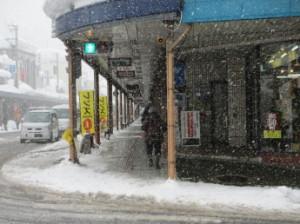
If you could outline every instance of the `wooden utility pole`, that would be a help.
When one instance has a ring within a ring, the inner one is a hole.
[[[119,129],[119,91],[116,87],[115,92],[116,107],[116,127],[118,131]]]
[[[120,94],[120,119],[121,129],[125,128],[123,126],[124,121],[123,120],[123,94],[121,89]]]
[[[124,92],[124,124],[126,128],[128,124],[127,121],[128,117],[127,116],[127,111],[128,113],[127,108],[127,96]]]
[[[166,54],[167,76],[167,118],[168,134],[167,138],[168,148],[168,177],[173,180],[177,179],[176,178],[176,156],[175,133],[175,116],[174,109],[175,111],[174,92],[174,50],[179,43],[184,39],[191,29],[191,26],[188,26],[184,32],[174,41],[172,39],[168,38],[166,42]]]
[[[94,68],[94,82],[95,96],[94,101],[95,99],[95,110],[94,108],[95,114],[95,140],[96,144],[100,145],[101,144],[100,139],[100,124],[99,107],[99,71],[97,67],[95,70]]]
[[[131,109],[132,119],[132,123],[135,119],[134,112],[134,103],[132,98],[131,103]]]
[[[128,96],[127,101],[127,106],[128,120],[128,126],[131,122],[131,118],[130,103],[131,100]]]
[[[107,91],[108,89],[108,97],[109,113],[108,122],[109,126],[109,130],[110,134],[113,134],[113,113],[112,96],[112,78],[108,78],[107,80],[108,86]]]
[[[76,147],[75,143],[74,138],[76,135],[76,123],[77,118],[76,111],[76,74],[75,76],[76,70],[76,66],[81,66],[81,64],[76,63],[78,58],[75,57],[81,57],[79,52],[77,52],[69,45],[67,45],[67,49],[68,57],[67,55],[68,63],[68,67],[69,87],[69,127],[71,131],[71,139],[69,146],[69,160],[74,163],[79,163],[79,159],[78,159]]]

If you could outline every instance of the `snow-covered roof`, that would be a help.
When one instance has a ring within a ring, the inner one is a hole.
[[[14,81],[13,79],[9,79],[7,84],[0,85],[0,91],[3,92],[18,94],[26,94],[32,96],[42,96],[59,99],[63,100],[67,100],[67,95],[58,93],[52,91],[48,91],[44,89],[34,89],[27,84],[21,81],[19,81],[19,88],[16,88],[14,85]]]
[[[23,39],[19,38],[18,43],[18,49],[23,51],[26,52],[35,54],[37,50],[37,47],[31,44],[27,41]],[[1,40],[0,41],[0,49],[8,49],[12,48],[12,46],[9,42],[8,40],[3,39]]]
[[[5,65],[10,65],[15,64],[15,61],[10,58],[5,54],[1,55],[0,56],[0,64]]]
[[[18,47],[19,49],[29,53],[31,53],[35,54],[37,50],[37,47],[31,44],[25,40],[21,39],[19,39],[18,43]]]
[[[96,3],[101,2],[108,1],[106,0],[46,0],[44,6],[44,11],[50,18],[54,19],[74,9],[82,7]]]
[[[58,105],[51,107],[54,109],[68,109],[69,107],[69,105],[67,104],[60,104],[62,105]]]
[[[3,78],[8,78],[6,79],[11,78],[12,75],[11,74],[9,71],[2,69],[0,69],[0,77]]]

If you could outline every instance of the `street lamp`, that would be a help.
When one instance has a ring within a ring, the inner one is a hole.
[[[18,60],[19,62],[18,53],[18,25],[9,25],[9,27],[10,31],[14,32],[14,36],[13,41],[14,39],[14,44],[11,44],[13,49],[14,49],[14,53],[16,64],[16,72],[14,81],[14,85],[17,89],[19,85],[19,65]]]

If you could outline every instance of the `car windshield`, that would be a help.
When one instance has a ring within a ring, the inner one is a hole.
[[[59,119],[68,119],[69,117],[68,109],[55,109],[55,110],[57,113]]]
[[[24,121],[27,122],[32,122],[36,123],[41,122],[49,122],[50,120],[50,113],[48,112],[28,112],[25,116]]]

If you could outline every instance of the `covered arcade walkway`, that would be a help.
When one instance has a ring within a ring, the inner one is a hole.
[[[95,88],[97,94],[98,75],[106,77],[109,84],[108,93],[110,113],[109,120],[111,132],[115,122],[117,127],[125,126],[133,120],[128,108],[144,106],[151,100],[161,110],[161,114],[168,123],[168,167],[169,177],[176,178],[176,151],[186,159],[202,155],[233,156],[257,159],[257,154],[266,149],[272,153],[277,150],[277,143],[265,128],[265,115],[273,112],[277,105],[283,105],[290,101],[275,98],[281,95],[287,96],[285,88],[288,84],[296,91],[300,85],[296,79],[286,79],[287,83],[281,90],[272,89],[273,97],[268,103],[264,101],[269,93],[269,87],[279,85],[262,85],[269,80],[271,74],[283,73],[288,77],[290,70],[297,74],[298,52],[298,43],[300,36],[299,18],[300,14],[300,0],[283,1],[279,0],[254,1],[232,0],[225,1],[187,0],[151,0],[147,1],[131,0],[114,0],[95,3],[77,8],[73,6],[57,14],[53,13],[57,1],[48,1],[44,9],[53,20],[55,34],[68,46],[70,61],[70,96],[75,96],[75,78],[81,75],[78,61],[85,60],[95,71]],[[184,129],[180,115],[182,111],[193,111],[199,114],[200,124],[192,123],[201,128],[197,130],[199,141],[186,141],[194,147],[186,147],[182,138]],[[290,148],[296,151],[298,138],[290,137],[298,130],[289,128],[289,138],[281,138],[279,142],[293,141]],[[89,55],[83,50],[84,43],[97,43],[97,53]],[[296,56],[284,61],[279,59],[296,52]],[[118,107],[113,111],[112,99],[115,95]],[[116,89],[115,94],[112,93],[112,84]],[[286,130],[277,130],[283,133],[287,134]],[[285,117],[293,117],[286,113]],[[193,166],[197,167],[197,161]]]

